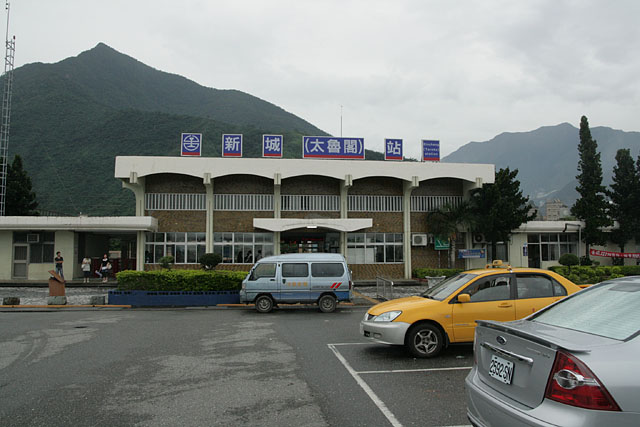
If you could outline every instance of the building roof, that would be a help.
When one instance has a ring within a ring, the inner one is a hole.
[[[55,230],[105,232],[157,231],[158,225],[156,217],[146,216],[89,217],[29,216],[6,216],[0,218],[0,230],[26,231],[31,230]]]
[[[411,182],[415,176],[420,181],[438,178],[455,178],[471,182],[494,183],[495,168],[493,164],[474,164],[427,162],[403,162],[356,160],[292,159],[246,158],[176,157],[141,156],[117,156],[115,163],[115,177],[124,180],[133,176],[144,177],[149,175],[166,173],[187,175],[206,179],[238,174],[247,175],[254,175],[272,179],[278,174],[283,179],[300,176],[317,175],[343,180],[348,176],[353,180],[371,177],[384,177],[395,178]]]

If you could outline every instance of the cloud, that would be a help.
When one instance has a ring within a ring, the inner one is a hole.
[[[592,126],[603,125],[636,131],[640,100],[640,27],[636,22],[640,12],[640,3],[635,0],[539,0],[533,1],[489,0],[460,2],[411,0],[386,1],[380,0],[238,0],[233,2],[186,0],[179,2],[141,0],[133,1],[62,0],[54,3],[25,0],[12,4],[11,29],[17,36],[16,65],[38,61],[53,63],[103,42],[157,69],[179,74],[208,87],[240,89],[276,104],[330,133],[340,134],[340,112],[344,135],[365,137],[366,147],[381,150],[383,137],[404,137],[408,155],[418,157],[420,138],[441,139],[443,156],[470,141],[486,140],[504,131],[524,131],[568,121],[577,125],[582,114],[589,116]]]

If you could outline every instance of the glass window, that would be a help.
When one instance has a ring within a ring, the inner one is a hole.
[[[554,296],[565,296],[567,295],[567,291],[564,286],[554,280],[553,279],[553,284]]]
[[[308,263],[282,263],[282,277],[308,277]]]
[[[312,263],[311,266],[312,277],[339,277],[343,276],[344,272],[344,268],[342,263]]]
[[[517,282],[517,295],[519,299],[534,298],[545,298],[554,296],[553,281],[547,276],[534,274],[528,275],[516,274]]]
[[[256,267],[252,272],[249,280],[256,280],[263,277],[271,278],[275,277],[276,273],[276,263],[259,263]]]
[[[640,317],[638,310],[640,303],[640,285],[637,280],[623,278],[614,280],[590,287],[567,298],[546,310],[535,315],[530,319],[533,321],[619,340],[626,340],[640,331]]]
[[[507,276],[490,276],[490,277],[478,279],[478,280],[467,287],[462,293],[468,293],[471,297],[471,302],[480,302],[506,300],[510,299],[510,278]]]

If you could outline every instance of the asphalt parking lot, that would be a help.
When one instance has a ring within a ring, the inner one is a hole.
[[[56,425],[194,425],[334,426],[467,426],[463,381],[474,361],[471,345],[452,346],[436,359],[413,359],[402,348],[371,343],[360,337],[358,325],[368,307],[345,306],[330,314],[319,313],[316,308],[287,307],[262,316],[250,308],[218,309],[145,309],[21,312],[0,312],[0,320],[4,326],[0,332],[0,377],[4,378],[0,393],[0,419],[12,419],[15,426]]]

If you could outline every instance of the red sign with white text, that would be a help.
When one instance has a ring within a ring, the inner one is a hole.
[[[606,251],[602,250],[590,249],[590,255],[604,257],[623,258],[640,259],[640,253],[626,253]]]

